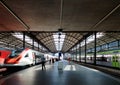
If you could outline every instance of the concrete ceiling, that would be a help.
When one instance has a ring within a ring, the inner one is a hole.
[[[0,7],[0,30],[5,30],[22,31],[26,29],[28,29],[31,31],[58,31],[58,29],[62,27],[63,30],[66,31],[117,31],[115,30],[119,31],[120,29],[120,24],[119,26],[120,20],[120,0],[63,0],[62,8],[61,5],[61,0],[1,0]]]
[[[28,31],[33,32],[33,35],[45,45],[47,46],[51,46],[53,45],[53,47],[48,47],[52,52],[55,51],[55,44],[54,46],[53,43],[54,40],[53,40],[51,32],[57,32],[59,28],[60,29],[63,29],[63,32],[67,32],[66,35],[65,41],[62,50],[65,52],[71,48],[73,46],[81,39],[85,36],[80,32],[82,31],[86,34],[90,31],[120,31],[120,0],[1,0],[0,3],[0,31]],[[39,32],[44,34],[43,35],[38,33],[37,35],[34,35],[35,32]],[[43,32],[48,32],[48,34],[47,34]],[[41,36],[43,36],[41,41]],[[46,42],[45,40],[50,40]],[[47,43],[50,42],[50,44]]]

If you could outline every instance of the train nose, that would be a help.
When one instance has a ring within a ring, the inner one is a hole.
[[[5,62],[5,64],[14,64],[15,63],[15,59],[6,59]]]
[[[5,59],[4,58],[0,58],[0,64],[4,64]]]
[[[17,64],[19,62],[20,58],[21,57],[16,57],[18,58],[10,58],[5,60],[5,64]]]

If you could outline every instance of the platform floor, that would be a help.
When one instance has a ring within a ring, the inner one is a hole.
[[[120,79],[115,78],[109,75],[94,69],[93,69],[79,65],[78,65],[72,62],[70,63],[66,62],[68,61],[63,60],[63,64],[64,66],[63,70],[58,70],[58,62],[56,62],[53,64],[46,63],[46,70],[42,70],[41,67],[41,65],[34,66],[24,70],[20,71],[0,80],[0,85],[120,85]]]

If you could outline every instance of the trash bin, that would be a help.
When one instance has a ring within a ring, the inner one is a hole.
[[[64,62],[60,61],[58,63],[58,70],[63,70],[63,63]]]

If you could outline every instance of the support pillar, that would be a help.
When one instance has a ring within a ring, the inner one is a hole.
[[[87,49],[86,42],[86,36],[85,39],[85,64],[86,62],[86,47]]]
[[[94,37],[95,35],[94,39],[95,37],[94,42],[94,65],[96,65],[96,32],[94,32]]]
[[[25,49],[25,32],[23,32],[23,49]]]

